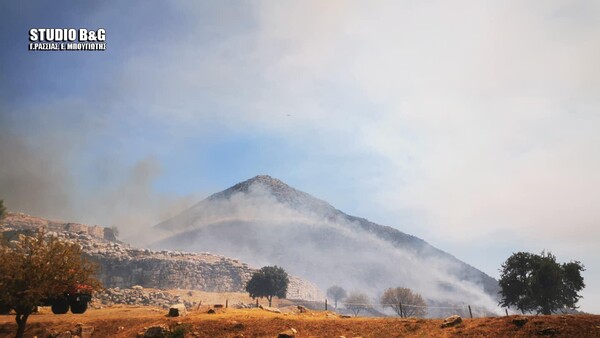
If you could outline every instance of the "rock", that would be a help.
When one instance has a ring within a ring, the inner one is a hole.
[[[215,309],[220,308],[224,308],[223,304],[216,304],[213,306]]]
[[[72,335],[70,331],[66,331],[64,332],[60,333],[54,338],[72,338]]]
[[[176,304],[171,306],[169,309],[168,317],[176,317],[183,316],[187,315],[187,311],[185,305],[180,303],[181,304]]]
[[[45,327],[42,331],[41,337],[56,337],[58,334],[58,332],[52,329],[46,328]]]
[[[452,315],[454,316],[447,317],[444,321],[441,326],[442,328],[451,327],[459,324],[462,322],[462,318],[461,317],[457,315]]]
[[[207,313],[210,314],[216,314],[216,311],[213,309],[209,309]]]
[[[352,316],[348,315],[341,315],[340,317],[345,319],[352,318]]]
[[[94,331],[94,327],[90,326],[85,326],[82,324],[80,325],[78,325],[78,327],[76,331],[78,335],[82,338],[91,338]]]
[[[242,323],[237,322],[233,322],[232,328],[238,330],[244,329],[245,327],[246,326]]]
[[[142,286],[138,285],[135,285],[131,287],[133,290],[143,290],[144,288]]]
[[[110,288],[94,294],[94,301],[98,303],[102,303],[106,305],[119,304],[138,305],[162,307],[168,310],[169,308],[169,304],[176,304],[181,302],[176,296],[166,292],[150,292],[138,289],[122,289]],[[185,302],[186,308],[191,308],[195,306],[195,303]]]
[[[558,329],[551,327],[547,327],[537,332],[541,335],[550,336],[551,336],[555,335],[559,333]]]
[[[512,322],[515,326],[520,327],[524,326],[528,321],[528,319],[524,317],[520,317],[518,318],[514,318],[512,321]]]
[[[308,312],[307,308],[301,305],[298,305],[297,308],[301,314],[302,313]]]
[[[280,312],[282,311],[277,308],[264,306],[260,305],[259,308],[266,311],[276,313],[282,313]]]
[[[278,334],[278,338],[294,338],[296,335],[297,331],[293,328],[286,330]]]
[[[167,326],[163,325],[158,325],[147,328],[144,332],[143,335],[144,338],[161,338],[166,334],[170,331],[169,330]]]

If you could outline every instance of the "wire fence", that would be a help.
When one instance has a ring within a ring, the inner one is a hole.
[[[500,315],[508,315],[507,309],[501,308],[491,308],[479,306],[473,306],[469,304],[425,304],[384,303],[372,302],[374,303],[343,302],[331,303],[328,299],[321,302],[316,301],[310,302],[304,302],[304,305],[315,310],[332,310],[342,313],[346,313],[358,309],[369,312],[373,316],[389,316],[391,307],[396,314],[405,317],[409,317],[412,315],[425,316],[431,318],[440,318],[449,316],[455,314],[468,318],[496,317]]]
[[[378,306],[385,307],[400,306],[404,307],[427,308],[450,309],[461,309],[466,308],[464,307],[469,305],[461,306],[437,306],[419,305],[399,303],[391,303],[387,304],[381,303],[346,303],[338,302],[338,305],[351,306]]]
[[[469,304],[428,304],[430,305],[417,304],[366,302],[330,302],[327,298],[323,301],[312,301],[296,299],[291,299],[293,306],[303,307],[312,310],[324,310],[333,311],[342,314],[354,314],[355,316],[361,313],[377,317],[413,317],[444,318],[453,315],[458,315],[465,318],[470,318],[497,317],[501,315],[509,315],[508,309],[496,307],[492,309],[488,307],[478,306],[472,306]],[[259,307],[259,301],[257,297],[256,304],[251,304],[251,307]],[[230,301],[226,300],[225,307],[228,307]],[[389,308],[393,308],[393,314]],[[283,306],[289,306],[289,303]]]

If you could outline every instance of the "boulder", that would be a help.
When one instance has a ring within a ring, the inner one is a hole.
[[[276,313],[281,313],[281,310],[277,308],[264,306],[260,305],[259,308],[266,311]]]
[[[451,327],[459,324],[462,322],[462,318],[461,317],[457,315],[452,315],[454,316],[447,317],[443,322],[441,326],[442,328]]]
[[[245,328],[245,325],[243,323],[237,322],[233,321],[235,322],[232,322],[232,328],[237,330],[241,330]]]
[[[143,334],[143,338],[161,338],[165,336],[169,331],[168,327],[165,325],[156,325],[150,327],[145,330]]]
[[[512,321],[512,322],[515,326],[520,327],[524,326],[528,321],[528,319],[524,317],[520,317],[518,318],[514,318]]]
[[[286,330],[278,334],[278,338],[294,338],[296,335],[297,331],[293,328]]]
[[[559,332],[559,330],[553,327],[547,327],[543,329],[539,331],[538,330],[538,334],[546,336],[553,336],[558,334]]]
[[[82,324],[78,324],[76,329],[75,331],[77,335],[81,338],[91,338],[94,330],[94,327],[90,326],[86,326]]]
[[[168,316],[172,317],[176,317],[183,316],[187,315],[187,311],[185,305],[180,303],[181,304],[176,304],[171,306],[169,309],[169,311]]]

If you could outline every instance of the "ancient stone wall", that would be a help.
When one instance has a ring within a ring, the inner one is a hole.
[[[106,287],[116,287],[125,288],[134,285],[164,289],[172,289],[176,288],[187,289],[196,289],[211,292],[237,292],[243,290],[252,273],[250,268],[233,264],[229,261],[223,260],[216,263],[210,263],[200,260],[173,260],[150,256],[134,257],[113,257],[93,254],[92,259],[100,264],[101,268],[100,279]]]
[[[1,223],[25,230],[32,230],[45,229],[46,231],[57,232],[70,232],[87,234],[95,238],[102,239],[106,239],[112,241],[116,241],[113,230],[96,225],[92,226],[84,224],[74,223],[68,223],[48,220],[41,218],[20,213],[8,213],[5,219],[3,219]]]
[[[149,288],[168,289],[181,289],[200,290],[210,292],[245,292],[245,285],[256,270],[237,260],[209,253],[190,253],[164,250],[160,251],[134,248],[122,243],[106,240],[106,236],[114,238],[112,229],[73,223],[53,222],[22,214],[10,214],[3,222],[0,231],[33,230],[44,226],[49,235],[54,235],[69,241],[77,242],[91,259],[100,265],[99,277],[105,288],[130,288],[136,285]],[[313,284],[296,276],[290,276],[287,298],[320,301],[324,299],[323,293]]]

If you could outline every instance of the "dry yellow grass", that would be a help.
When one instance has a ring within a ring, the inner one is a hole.
[[[166,311],[148,307],[116,306],[108,308],[88,310],[84,315],[52,315],[46,307],[38,314],[31,316],[26,333],[27,337],[40,336],[45,328],[58,332],[74,329],[78,323],[95,327],[93,337],[134,337],[144,328],[152,325],[163,324],[173,327],[179,322],[189,328],[187,337],[276,337],[279,332],[294,327],[298,332],[298,337],[435,337],[525,337],[538,336],[545,332],[557,337],[600,337],[600,316],[590,315],[564,316],[541,316],[529,317],[529,321],[521,329],[512,323],[513,317],[466,319],[456,327],[441,329],[442,320],[385,318],[342,318],[329,312],[319,311],[310,311],[306,313],[293,312],[278,314],[258,309],[228,309],[218,310],[216,314],[207,314],[208,306],[202,306],[199,310],[191,311],[188,316],[177,318],[166,318]],[[0,316],[0,336],[7,337],[13,336],[16,329],[13,316]]]

